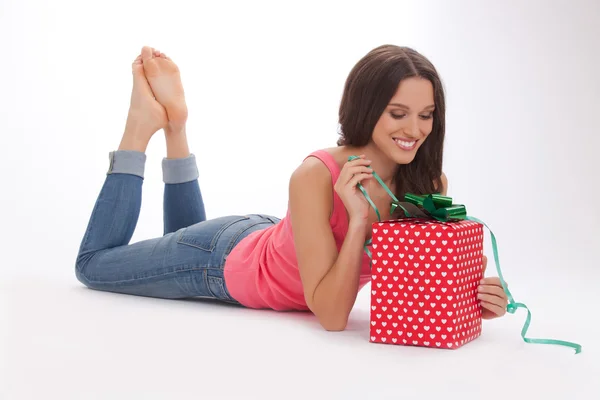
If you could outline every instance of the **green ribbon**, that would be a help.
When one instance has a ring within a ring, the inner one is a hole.
[[[527,343],[538,344],[554,344],[574,348],[576,354],[580,353],[582,349],[582,345],[575,343],[561,340],[549,339],[530,338],[526,337],[531,321],[531,312],[525,304],[516,302],[507,286],[500,268],[500,265],[496,239],[494,234],[487,224],[476,218],[467,216],[465,219],[480,223],[486,227],[490,233],[491,237],[495,264],[499,279],[506,294],[508,299],[507,310],[508,313],[513,314],[520,308],[527,310],[527,317],[521,332],[522,339]]]
[[[424,195],[409,193],[404,196],[404,202],[400,202],[374,171],[373,176],[392,198],[391,213],[395,212],[397,208],[401,208],[407,218],[418,218],[433,219],[443,222],[448,222],[460,220],[468,220],[480,223],[487,228],[491,236],[494,259],[499,279],[508,299],[507,312],[513,314],[520,308],[527,310],[527,317],[521,332],[521,337],[526,343],[537,344],[553,344],[574,348],[576,355],[582,351],[582,345],[562,340],[531,338],[526,337],[531,321],[531,312],[525,304],[516,302],[505,281],[500,266],[497,242],[494,234],[487,224],[474,217],[468,216],[465,205],[453,204],[453,198],[436,193]],[[381,217],[379,212],[363,186],[359,182],[358,187],[375,211],[379,222],[381,222]],[[372,255],[367,246],[373,242],[369,238],[364,247],[370,259]],[[418,207],[417,211],[409,212],[410,205]],[[347,161],[351,161],[359,157],[351,155]]]

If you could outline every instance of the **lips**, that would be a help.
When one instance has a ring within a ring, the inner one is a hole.
[[[393,139],[397,146],[403,150],[407,150],[405,151],[411,150],[415,148],[418,141],[419,140],[400,138],[393,138]]]

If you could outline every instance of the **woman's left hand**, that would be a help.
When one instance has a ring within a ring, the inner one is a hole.
[[[498,277],[489,277],[487,278],[483,278],[478,288],[478,298],[482,306],[482,319],[492,319],[504,316],[505,315],[508,302],[507,296]],[[487,265],[487,257],[483,255],[483,269],[484,275]]]

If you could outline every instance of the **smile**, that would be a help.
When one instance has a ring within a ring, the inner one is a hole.
[[[403,150],[411,150],[415,148],[418,141],[419,140],[414,140],[410,141],[398,138],[393,138],[393,139],[397,146]]]

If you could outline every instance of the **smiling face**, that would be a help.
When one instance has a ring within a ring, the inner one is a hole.
[[[402,80],[396,92],[380,117],[373,131],[372,141],[382,153],[398,164],[408,164],[413,160],[417,152],[432,131],[433,125],[433,113],[435,108],[434,99],[434,88],[430,81],[422,78],[413,77]]]

